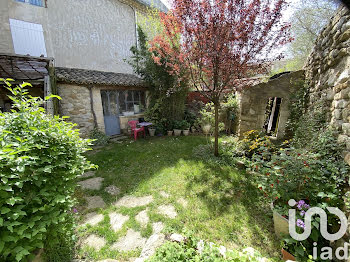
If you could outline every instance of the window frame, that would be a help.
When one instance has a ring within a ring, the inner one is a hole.
[[[15,0],[15,2],[23,3],[33,5],[31,6],[42,7],[47,8],[47,0]],[[41,5],[36,4],[31,1],[41,1]]]

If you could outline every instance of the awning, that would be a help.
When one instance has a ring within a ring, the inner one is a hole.
[[[53,60],[52,58],[39,57],[25,56],[21,55],[9,54],[0,53],[0,78],[11,78],[17,81],[28,81],[28,82],[40,80],[44,80],[45,76],[49,76],[49,67]]]

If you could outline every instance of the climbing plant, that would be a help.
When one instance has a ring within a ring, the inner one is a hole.
[[[149,51],[148,38],[142,27],[138,26],[138,46],[134,46],[131,48],[132,56],[128,62],[133,67],[134,71],[144,79],[149,86],[150,97],[148,109],[146,111],[145,115],[148,120],[156,124],[161,129],[165,129],[172,122],[184,119],[185,103],[188,91],[188,90],[186,81],[178,81],[178,76],[169,73],[166,58],[161,59],[157,64],[153,58],[156,54],[153,52]]]

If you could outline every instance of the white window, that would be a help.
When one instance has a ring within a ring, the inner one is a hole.
[[[14,48],[16,54],[36,56],[47,56],[43,31],[43,28],[41,24],[37,24],[26,22],[20,20],[10,19],[10,24],[13,42]]]
[[[43,7],[44,5],[44,0],[15,0],[18,2],[28,3],[32,5]]]

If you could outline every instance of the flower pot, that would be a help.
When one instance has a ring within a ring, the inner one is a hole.
[[[196,131],[196,129],[193,125],[190,129],[192,133],[195,133]]]
[[[170,136],[174,135],[173,134],[173,131],[167,131],[167,135]]]
[[[149,133],[151,137],[155,136],[155,133],[156,129],[152,128],[147,129],[149,130]]]
[[[287,251],[282,248],[281,253],[282,251],[282,257],[284,261],[288,261],[288,260],[292,261],[296,261],[295,257]]]
[[[183,130],[178,129],[174,129],[174,135],[176,136],[180,136],[182,131]]]
[[[184,131],[183,129],[183,134],[186,136],[188,136],[190,131],[189,129],[185,129]]]
[[[209,134],[211,129],[211,125],[209,124],[207,124],[203,126],[202,129],[203,133],[207,135]]]
[[[278,213],[274,208],[274,206],[272,202],[271,205],[271,209],[273,213],[273,218],[275,234],[280,238],[281,238],[285,235],[288,235],[289,233],[289,223],[288,219],[287,219]]]

